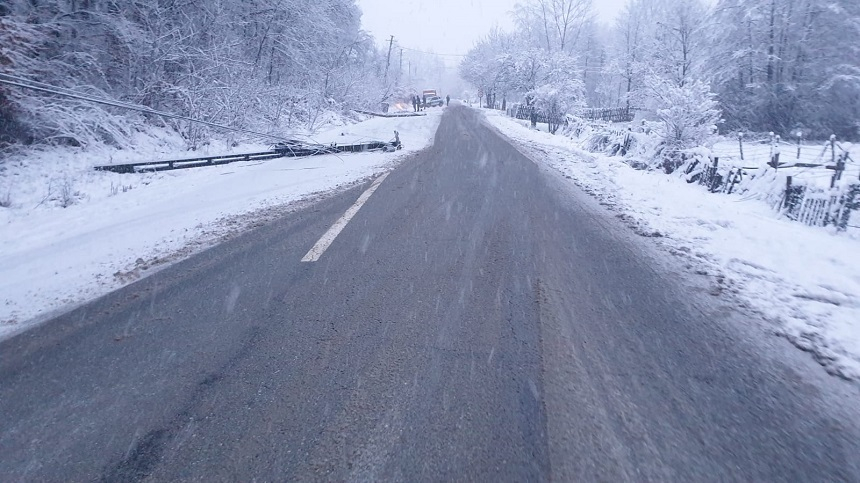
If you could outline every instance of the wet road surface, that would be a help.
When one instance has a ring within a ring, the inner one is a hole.
[[[558,177],[529,160],[470,109],[452,105],[443,117],[434,146],[408,159],[367,193],[371,181],[184,261],[0,344],[0,480],[262,480],[705,481],[860,481],[860,440],[856,423],[833,410],[819,386],[805,380],[814,369],[793,369],[770,344],[768,350],[741,328],[745,318],[661,264],[620,223]],[[361,196],[363,203],[314,261],[301,261]]]

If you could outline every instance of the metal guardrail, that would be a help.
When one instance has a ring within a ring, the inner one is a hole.
[[[365,110],[353,109],[353,111],[363,114],[378,117],[388,118],[409,117],[415,117],[426,116],[426,113],[418,112],[398,112],[384,113],[368,111]]]
[[[395,141],[389,142],[375,141],[366,143],[321,145],[305,144],[298,142],[282,143],[276,146],[270,151],[251,153],[157,161],[105,165],[95,166],[94,169],[98,171],[108,171],[118,173],[132,173],[162,171],[220,165],[244,161],[255,161],[266,160],[284,157],[305,157],[318,155],[393,150],[400,149],[402,146],[399,140],[399,135],[395,130]]]

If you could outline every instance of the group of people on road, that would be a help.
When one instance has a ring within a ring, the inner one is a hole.
[[[416,95],[412,95],[412,103],[414,111],[417,112],[421,111],[427,108],[427,97],[426,93],[423,97]],[[447,95],[445,99],[447,107],[450,103],[450,95]]]
[[[413,108],[415,112],[418,112],[422,110],[422,108],[426,108],[426,95],[424,95],[423,99],[423,103],[421,97],[417,95],[413,95],[412,100]]]

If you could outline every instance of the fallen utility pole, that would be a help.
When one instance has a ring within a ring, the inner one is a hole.
[[[391,52],[393,45],[394,37],[392,34],[391,37],[389,41],[389,46],[386,66],[384,78],[384,84],[386,84],[387,86],[388,75],[390,63]]]

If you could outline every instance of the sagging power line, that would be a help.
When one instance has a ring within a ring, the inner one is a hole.
[[[424,54],[440,56],[447,57],[458,57],[462,58],[467,56],[464,54],[457,54],[441,53],[429,52],[411,48],[400,46],[403,50]]]

